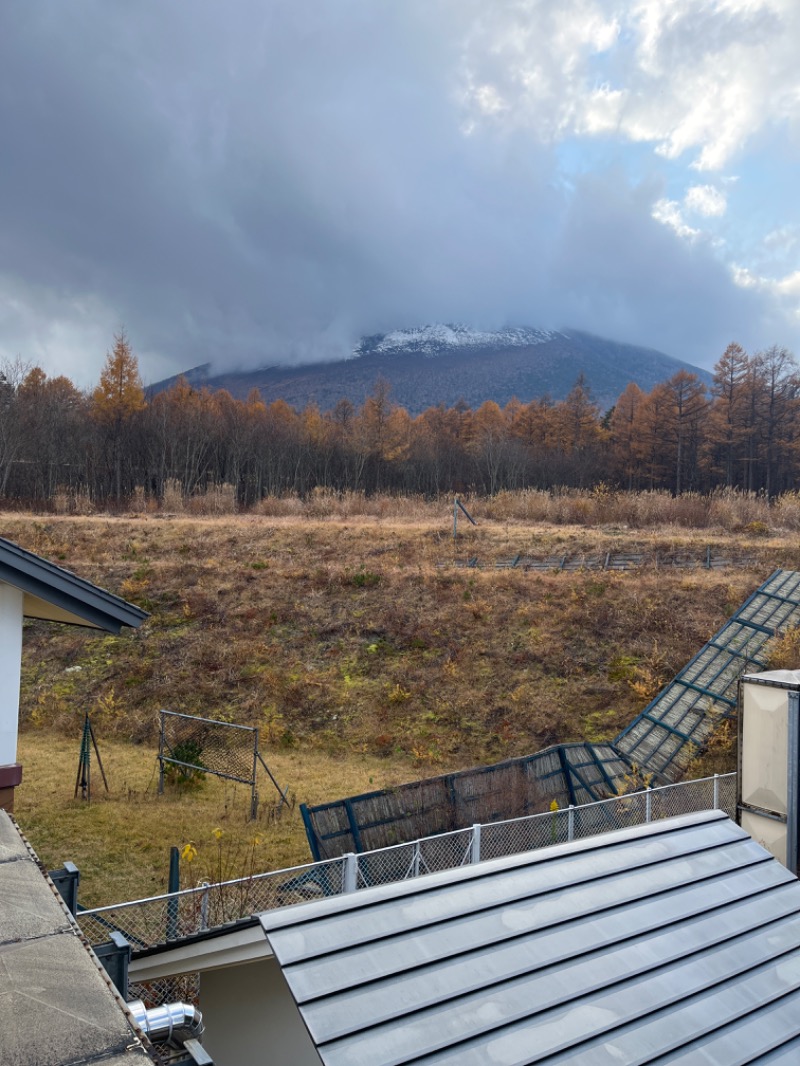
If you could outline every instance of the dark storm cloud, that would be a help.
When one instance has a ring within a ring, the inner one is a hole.
[[[39,310],[96,306],[126,325],[137,347],[160,355],[165,373],[211,359],[223,366],[341,356],[361,333],[435,321],[461,321],[485,327],[515,324],[580,327],[681,353],[712,362],[756,303],[734,288],[707,250],[687,247],[651,219],[643,194],[613,175],[567,188],[557,180],[554,156],[527,131],[501,131],[484,122],[469,133],[463,97],[462,41],[472,3],[271,0],[178,0],[133,4],[115,0],[10,0],[0,15],[0,125],[4,155],[0,175],[0,274],[13,288],[20,345]]]
[[[615,339],[649,345],[693,364],[711,366],[732,339],[757,348],[759,331],[763,324],[763,310],[755,293],[734,287],[725,268],[713,258],[705,245],[676,241],[674,233],[651,217],[651,206],[659,191],[644,187],[631,190],[622,174],[612,170],[604,174],[585,176],[575,187],[552,264],[552,279],[560,294],[561,313],[570,324],[591,331],[602,321],[605,334]]]

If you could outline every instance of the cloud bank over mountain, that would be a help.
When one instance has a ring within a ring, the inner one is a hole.
[[[0,16],[0,121],[5,153],[0,175],[0,357],[20,357],[87,385],[96,379],[114,330],[124,323],[149,381],[207,360],[224,367],[341,358],[363,335],[436,322],[462,322],[484,330],[507,326],[572,327],[658,348],[690,362],[710,366],[733,338],[748,347],[800,346],[800,227],[793,176],[798,143],[800,96],[794,43],[800,34],[800,10],[787,0],[641,0],[637,2],[414,0],[389,5],[367,0],[237,0],[175,0],[169,4],[127,5],[107,0],[7,4]]]

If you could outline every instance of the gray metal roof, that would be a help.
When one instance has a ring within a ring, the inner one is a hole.
[[[137,1066],[154,1061],[142,1046],[121,1001],[84,941],[54,888],[42,872],[8,814],[0,810],[0,1061],[8,1066],[63,1066],[92,1061],[99,1066]]]
[[[591,1066],[625,1063],[794,1063],[800,1061],[800,882],[721,812],[707,812],[648,825],[262,915],[262,926],[325,1066],[399,1066],[404,1063],[519,1066],[538,1062]]]
[[[65,622],[119,633],[123,626],[138,627],[148,615],[145,611],[4,538],[0,538],[0,580],[23,591],[24,595],[23,609],[26,617]]]

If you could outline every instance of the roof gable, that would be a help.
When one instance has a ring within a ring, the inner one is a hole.
[[[138,627],[148,615],[145,611],[35,554],[24,549],[4,538],[0,538],[0,581],[19,589],[24,593],[23,612],[26,617],[63,622],[119,633],[123,626]]]

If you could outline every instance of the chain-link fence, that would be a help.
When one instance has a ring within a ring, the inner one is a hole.
[[[482,562],[478,557],[454,561],[451,565],[461,568],[481,569],[485,566],[497,569],[513,569],[542,572],[587,570],[626,571],[643,568],[668,569],[719,569],[731,567],[746,568],[754,566],[754,556],[741,552],[720,554],[709,546],[701,551],[659,552],[644,549],[623,553],[581,554],[577,553],[542,555],[519,554],[508,559]]]
[[[95,945],[107,941],[114,930],[122,933],[136,952],[155,945],[169,943],[265,911],[313,899],[337,895],[543,847],[675,815],[717,808],[734,818],[736,807],[736,773],[645,790],[577,807],[555,808],[545,813],[463,829],[365,853],[347,855],[317,863],[189,889],[142,900],[78,912],[77,919],[88,940]]]
[[[281,796],[281,804],[288,803],[286,792],[278,784],[259,751],[259,730],[255,728],[162,710],[160,714],[159,759],[159,794],[163,793],[166,779],[171,776],[184,780],[205,772],[251,786],[251,817],[256,818],[258,806],[257,773],[259,762]]]
[[[155,897],[78,912],[77,919],[90,944],[100,943],[108,940],[112,931],[119,931],[131,944],[134,952],[154,945],[167,943],[250,916],[256,913],[311,899],[340,894],[355,888],[355,872],[348,873],[346,856],[334,860],[217,883],[204,883],[197,887]]]
[[[176,773],[209,773],[252,785],[255,779],[258,744],[258,729],[163,710],[159,713],[161,719],[159,753],[162,789],[164,775],[173,766]]]

